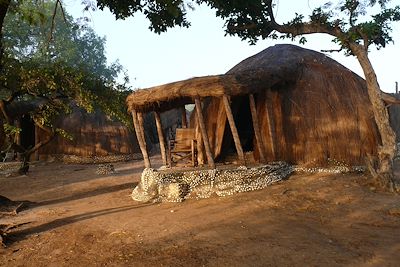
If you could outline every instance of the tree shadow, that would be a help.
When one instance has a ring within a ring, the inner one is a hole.
[[[128,205],[120,207],[104,209],[86,213],[74,215],[72,216],[56,219],[53,221],[36,226],[27,229],[17,230],[7,234],[7,239],[6,245],[8,246],[14,243],[22,240],[31,235],[38,234],[48,231],[71,224],[101,216],[127,211],[153,205],[153,203],[146,203],[138,205]]]
[[[93,190],[89,191],[82,192],[72,195],[71,195],[61,198],[49,200],[38,202],[33,203],[28,206],[33,207],[49,205],[50,205],[81,199],[95,196],[103,194],[115,192],[128,189],[130,188],[132,189],[139,183],[133,183],[129,182],[131,183],[127,183],[116,185],[110,186],[97,188]]]

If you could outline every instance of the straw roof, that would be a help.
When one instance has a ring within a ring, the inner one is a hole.
[[[224,75],[217,75],[191,78],[186,80],[170,83],[145,89],[137,90],[127,97],[126,101],[129,112],[134,110],[143,112],[156,111],[163,111],[178,107],[187,104],[194,103],[194,98],[198,97],[202,98],[209,97],[220,97],[224,95],[233,96],[248,94],[271,88],[278,84],[295,82],[301,77],[305,66],[309,68],[322,68],[328,65],[332,69],[341,71],[349,75],[357,75],[352,72],[324,54],[311,50],[305,49],[294,45],[283,44],[270,47],[255,55],[244,60],[235,66]],[[363,78],[356,76],[361,80]]]
[[[134,91],[126,100],[129,111],[135,110],[145,112],[154,110],[159,111],[163,111],[178,107],[187,104],[194,103],[194,98],[198,97],[202,98],[207,97],[219,97],[225,95],[233,96],[243,94],[247,94],[258,90],[267,85],[271,85],[281,79],[272,75],[267,75],[262,71],[252,71],[233,75],[232,74],[198,77],[145,89]]]

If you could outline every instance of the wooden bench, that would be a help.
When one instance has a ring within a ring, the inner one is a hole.
[[[176,128],[175,140],[169,140],[168,159],[168,163],[171,168],[173,164],[179,161],[187,159],[189,160],[192,166],[196,166],[197,160],[197,143],[195,137],[195,129],[191,128]]]

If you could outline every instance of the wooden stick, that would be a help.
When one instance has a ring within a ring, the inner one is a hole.
[[[35,131],[34,138],[35,138],[34,145],[36,146],[40,142],[39,139],[39,128],[36,124],[34,130]],[[39,160],[39,149],[37,149],[34,153],[34,160],[37,161]]]
[[[253,127],[255,134],[256,141],[260,156],[260,161],[263,163],[265,163],[264,147],[262,144],[262,140],[261,133],[259,125],[258,118],[255,101],[254,96],[253,94],[249,94],[249,99],[251,114],[252,117]]]
[[[188,127],[187,123],[186,110],[184,106],[179,109],[181,109],[182,121],[182,128],[186,128]]]
[[[230,105],[228,98],[225,94],[223,97],[222,97],[226,113],[230,127],[234,141],[239,160],[241,164],[245,164],[245,160],[244,155],[239,136],[235,123]]]
[[[266,96],[265,103],[266,112],[268,128],[270,139],[272,154],[274,161],[276,156],[275,141],[275,126],[274,121],[271,115],[271,113],[269,109],[269,104],[268,102],[269,98],[270,97]]]
[[[164,137],[162,126],[160,115],[158,112],[154,112],[155,119],[156,123],[157,131],[159,140],[161,156],[162,157],[163,165],[165,166],[167,165],[166,150],[165,138]]]
[[[14,141],[17,145],[21,146],[21,133],[19,132],[17,132],[15,137],[15,141]],[[21,123],[20,119],[15,121],[16,125],[16,127],[21,128]],[[18,153],[17,151],[17,160],[20,161],[21,161],[21,153]]]
[[[138,119],[140,132],[143,144],[144,144],[144,155],[145,167],[147,161],[147,167],[145,168],[151,168],[151,164],[149,156],[147,150],[146,140],[145,138],[144,125],[143,114],[140,112],[137,113],[137,117]]]
[[[196,96],[195,101],[196,111],[200,128],[201,132],[202,139],[204,143],[208,163],[211,168],[215,169],[215,165],[213,157],[211,152],[209,140],[205,126],[204,119],[202,112],[201,102],[198,96],[197,98]]]
[[[203,165],[204,163],[204,149],[203,151],[204,143],[201,134],[199,123],[198,116],[196,116],[196,127],[195,132],[196,130],[197,150],[197,162],[199,165]]]
[[[142,127],[140,126],[143,122],[143,118],[141,113],[139,113],[134,110],[133,112],[132,110],[132,114],[134,126],[137,138],[143,156],[145,168],[150,168],[151,166],[150,160],[147,151],[146,144],[144,136],[144,132],[142,132]]]

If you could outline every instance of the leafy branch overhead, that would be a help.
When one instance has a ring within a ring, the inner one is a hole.
[[[113,101],[112,95],[126,95],[122,92],[127,89],[124,85],[118,84],[116,80],[123,69],[118,62],[108,65],[104,49],[105,38],[97,36],[91,28],[84,27],[74,22],[72,17],[67,14],[60,12],[54,13],[55,2],[51,1],[38,2],[24,1],[18,9],[14,8],[6,17],[3,32],[3,44],[5,55],[2,63],[4,70],[1,76],[0,98],[5,104],[17,106],[24,101],[38,104],[36,108],[42,112],[58,110],[68,111],[69,102],[73,99],[79,105],[90,111],[99,106],[108,107],[110,114],[122,118],[125,111],[121,109],[122,102],[118,106]],[[54,24],[54,37],[51,41],[47,37],[52,24]],[[10,116],[14,117],[21,114],[11,112]]]
[[[339,44],[349,51],[349,42],[364,43],[367,47],[373,43],[379,48],[385,46],[388,42],[392,42],[390,23],[400,20],[400,6],[389,7],[391,0],[351,0],[331,1],[313,10],[307,20],[303,14],[295,14],[293,19],[279,24],[275,19],[274,10],[277,1],[267,0],[232,1],[218,0],[194,0],[190,1],[174,0],[157,1],[153,0],[135,1],[120,1],[100,0],[96,2],[100,9],[108,7],[118,20],[132,16],[137,12],[142,12],[150,21],[150,29],[157,33],[161,33],[174,26],[189,27],[190,23],[187,17],[187,10],[192,9],[195,5],[205,4],[215,10],[217,16],[225,20],[226,34],[235,35],[254,44],[258,39],[277,38],[276,32],[283,33],[285,38],[293,38],[300,35],[315,33],[327,33],[336,37]],[[375,12],[373,15],[367,15]]]
[[[18,128],[14,125],[14,121],[22,116],[28,116],[35,124],[49,135],[49,141],[57,135],[72,138],[70,134],[58,128],[55,123],[58,118],[71,112],[71,102],[90,111],[100,108],[108,115],[130,126],[130,121],[124,106],[124,100],[130,89],[116,80],[123,71],[123,67],[117,62],[108,65],[104,47],[105,37],[100,37],[90,28],[74,22],[73,18],[62,10],[60,1],[20,1],[12,5],[4,21],[2,45],[4,52],[1,63],[2,69],[0,76],[0,119],[5,127],[1,132],[1,147],[5,146],[4,135],[9,137],[8,144],[13,143],[13,150],[18,150],[28,154],[38,148],[17,148],[13,138]]]

